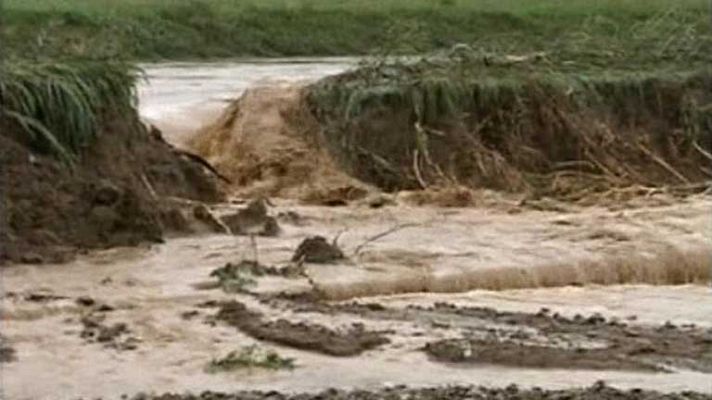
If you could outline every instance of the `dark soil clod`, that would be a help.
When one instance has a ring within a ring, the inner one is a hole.
[[[304,262],[320,264],[326,264],[345,259],[343,252],[335,245],[329,243],[323,236],[315,236],[306,239],[298,246],[292,258],[292,262]]]
[[[265,321],[260,313],[250,310],[243,304],[235,301],[222,304],[216,316],[217,320],[225,322],[237,328],[258,340],[263,340],[304,350],[313,351],[334,356],[355,356],[389,342],[387,338],[380,332],[367,331],[362,325],[353,326],[349,331],[335,331],[319,325],[304,323],[296,323],[281,319],[274,321]]]
[[[0,336],[0,363],[5,363],[15,361],[17,360],[16,351],[11,347],[7,344],[7,340],[2,336]]]

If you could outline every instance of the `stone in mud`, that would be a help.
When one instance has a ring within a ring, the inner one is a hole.
[[[300,261],[319,264],[328,264],[345,258],[344,254],[336,245],[328,243],[328,242],[323,236],[314,236],[306,239],[298,246],[292,258],[292,262],[300,262]]]
[[[268,215],[267,204],[267,200],[260,198],[250,202],[246,208],[241,210],[234,214],[221,217],[222,222],[228,227],[233,234],[238,235],[256,235],[260,236],[273,237],[279,235],[280,229],[277,220],[273,217]]]

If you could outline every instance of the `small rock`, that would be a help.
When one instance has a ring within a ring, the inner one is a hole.
[[[97,307],[97,311],[102,312],[110,312],[115,310],[115,308],[114,307],[107,304],[102,304]]]
[[[20,260],[22,263],[29,264],[43,264],[44,262],[44,258],[40,255],[36,253],[32,252],[28,252],[28,253],[23,254]]]
[[[76,299],[76,303],[81,306],[88,307],[94,306],[96,302],[93,298],[87,296],[83,296]]]
[[[310,263],[325,264],[344,259],[345,257],[342,251],[337,246],[330,244],[323,236],[314,236],[306,239],[298,246],[292,258],[292,262],[297,262],[302,261]]]

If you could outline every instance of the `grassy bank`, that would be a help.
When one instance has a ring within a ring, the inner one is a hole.
[[[2,35],[4,47],[12,54],[63,57],[149,59],[188,59],[245,56],[301,56],[366,54],[374,51],[415,52],[450,46],[462,42],[496,47],[512,52],[546,48],[574,35],[578,41],[623,42],[620,29],[634,26],[646,26],[656,32],[660,42],[665,42],[668,30],[683,27],[692,35],[708,27],[707,0],[595,0],[499,0],[380,0],[337,1],[333,0],[249,0],[243,1],[209,0],[4,0]]]
[[[615,187],[673,185],[688,185],[711,177],[709,148],[712,138],[712,73],[709,53],[700,51],[709,45],[711,37],[701,35],[687,41],[684,34],[668,36],[668,43],[659,48],[648,38],[630,35],[621,58],[614,48],[591,46],[564,46],[548,53],[517,56],[460,47],[419,59],[403,61],[375,60],[367,62],[359,69],[315,83],[307,90],[310,107],[324,128],[326,143],[345,169],[358,178],[388,190],[412,189],[454,184],[477,188],[488,188],[579,200],[594,191],[606,192]],[[679,68],[684,59],[687,67]]]
[[[0,65],[0,121],[17,126],[24,136],[18,139],[37,151],[50,154],[70,162],[75,161],[85,147],[89,145],[99,132],[101,119],[105,112],[127,115],[136,114],[135,83],[140,71],[128,64],[83,62],[79,63],[48,63],[8,62]]]

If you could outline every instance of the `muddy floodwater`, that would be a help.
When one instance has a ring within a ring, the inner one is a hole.
[[[272,390],[287,392],[320,391],[331,387],[373,389],[402,384],[415,387],[455,384],[504,387],[511,384],[556,389],[589,386],[600,380],[619,388],[712,393],[712,291],[709,285],[712,268],[712,201],[707,194],[680,199],[653,197],[626,207],[571,207],[553,210],[536,210],[519,207],[444,208],[430,206],[412,207],[398,201],[375,209],[365,202],[342,207],[303,206],[289,200],[274,199],[268,209],[282,230],[276,238],[210,234],[168,239],[164,244],[93,252],[65,265],[17,265],[3,271],[3,337],[14,349],[16,360],[2,365],[3,392],[7,399],[96,398],[112,399],[141,392]],[[163,64],[146,66],[149,82],[140,88],[142,117],[160,127],[168,141],[179,144],[197,128],[217,115],[223,103],[255,85],[295,84],[340,72],[355,64],[352,58],[209,64]],[[294,360],[294,368],[276,371],[256,368],[214,373],[205,368],[211,361],[253,343]],[[373,334],[380,339],[343,356],[326,353],[311,341],[275,331],[274,327],[287,326],[334,338]],[[319,235],[337,243],[346,257],[326,264],[293,262],[294,251],[305,238]],[[264,270],[238,293],[222,290],[212,271],[248,260]],[[238,201],[214,208],[218,215],[246,207]],[[259,321],[250,325],[230,318],[247,316]],[[289,268],[300,268],[297,274],[274,273]],[[328,301],[314,301],[314,292]]]
[[[173,142],[179,145],[195,130],[218,115],[228,102],[237,98],[249,88],[259,85],[274,85],[307,82],[342,72],[357,64],[357,58],[291,58],[265,61],[260,59],[246,60],[238,62],[194,63],[167,63],[142,65],[146,73],[147,80],[139,85],[140,111],[145,120],[156,125],[166,133],[171,133]]]

